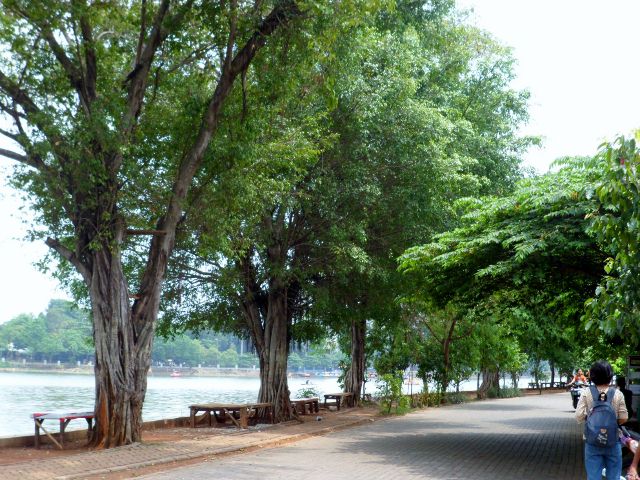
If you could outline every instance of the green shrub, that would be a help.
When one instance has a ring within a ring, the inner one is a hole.
[[[487,398],[508,398],[517,397],[521,396],[521,391],[517,388],[506,388],[500,389],[496,387],[492,387],[494,388],[489,389],[487,393]]]
[[[298,390],[296,394],[296,398],[307,398],[318,397],[320,396],[319,392],[315,386],[310,384],[309,384]]]
[[[402,383],[403,381],[402,372],[397,372],[400,374],[385,374],[381,376],[377,382],[377,386],[379,395],[381,410],[385,413],[390,414],[393,407],[395,409],[395,414],[407,412],[409,408],[409,398],[402,393]]]
[[[467,397],[465,394],[458,392],[448,392],[445,396],[445,402],[448,404],[461,404],[467,402]]]

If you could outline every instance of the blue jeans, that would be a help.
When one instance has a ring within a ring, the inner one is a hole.
[[[612,447],[600,447],[585,443],[585,467],[587,474],[587,480],[601,480],[602,469],[606,467],[606,480],[620,480],[622,468],[622,457],[621,444],[619,443]]]

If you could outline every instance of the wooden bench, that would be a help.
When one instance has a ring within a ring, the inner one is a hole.
[[[311,414],[319,412],[319,397],[310,397],[312,398],[291,399],[292,410],[299,415]]]
[[[224,426],[229,419],[232,424],[241,429],[246,429],[250,421],[255,423],[259,420],[266,420],[271,424],[273,421],[273,405],[269,403],[233,404],[210,403],[202,404],[190,405],[190,422],[192,428],[196,428],[197,425],[206,421],[209,427],[214,426]],[[195,417],[202,412],[203,414],[199,419]],[[215,425],[212,424],[215,418]]]
[[[343,406],[352,407],[354,402],[353,393],[349,392],[342,392],[340,393],[333,393],[324,395],[324,409],[335,405],[338,411]],[[333,400],[332,403],[328,401]]]
[[[92,427],[94,416],[94,411],[86,411],[84,412],[46,412],[34,413],[30,416],[33,418],[35,426],[35,435],[34,442],[35,448],[39,448],[40,444],[40,430],[42,430],[54,443],[60,449],[64,449],[64,434],[66,427],[71,420],[83,418],[88,423],[87,437],[90,441],[93,431]],[[47,431],[43,425],[45,420],[59,420],[59,443],[51,433]]]

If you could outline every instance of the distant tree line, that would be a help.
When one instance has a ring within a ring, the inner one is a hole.
[[[74,303],[63,300],[52,300],[45,312],[38,315],[28,314],[21,314],[0,326],[0,357],[7,361],[24,360],[40,362],[85,363],[94,362],[94,349],[92,339],[92,326],[89,312],[78,308]],[[208,332],[201,332],[198,338],[189,333],[169,338],[158,337],[154,343],[152,354],[153,364],[160,365],[205,366],[227,368],[250,368],[258,366],[258,360],[248,341],[232,334]],[[336,370],[342,357],[337,347],[325,343],[320,345],[298,345],[289,357],[291,370]]]

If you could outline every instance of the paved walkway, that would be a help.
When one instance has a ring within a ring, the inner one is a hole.
[[[358,480],[415,478],[445,480],[471,479],[478,480],[543,479],[574,480],[583,479],[581,430],[575,421],[568,394],[551,394],[471,403],[438,409],[432,408],[402,416],[374,422],[356,409],[327,417],[323,421],[269,428],[262,431],[241,432],[234,435],[207,435],[181,442],[136,445],[104,451],[83,453],[71,457],[22,463],[0,467],[0,479],[25,480],[83,478],[157,464],[164,464],[165,472],[141,477],[148,479],[195,480],[216,478],[233,480],[244,479],[312,480],[328,478]],[[171,462],[199,458],[202,462],[186,467],[172,468]],[[219,456],[233,451],[243,451],[243,455]]]

